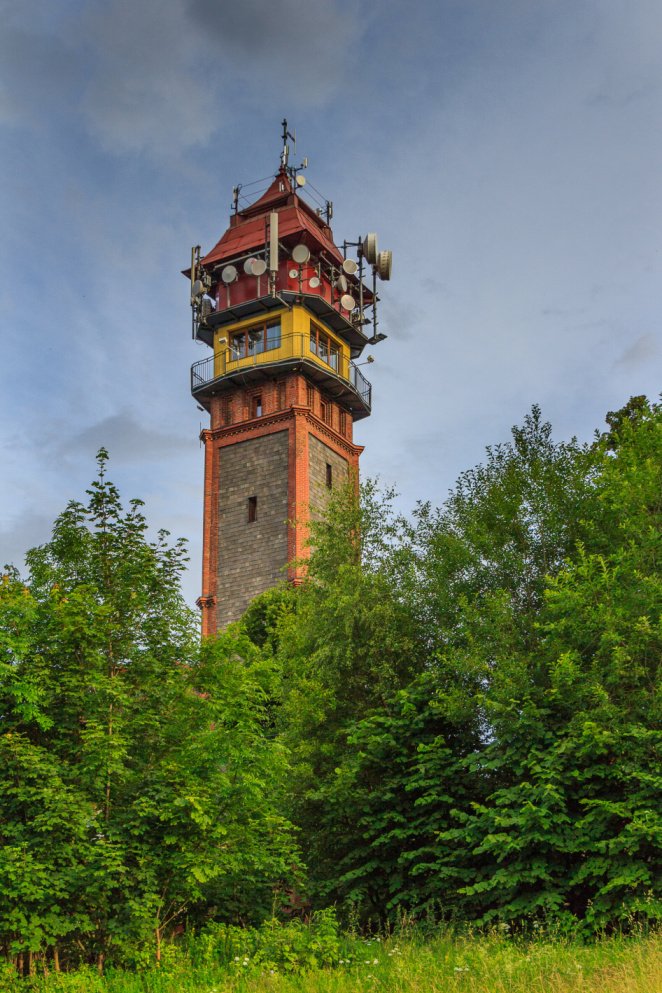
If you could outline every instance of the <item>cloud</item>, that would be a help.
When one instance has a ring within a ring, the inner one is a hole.
[[[45,513],[38,513],[29,508],[15,514],[11,519],[8,525],[0,530],[0,570],[5,565],[13,565],[22,570],[26,550],[48,541],[52,532],[53,517]]]
[[[87,8],[82,31],[92,51],[90,78],[82,99],[82,110],[88,129],[105,150],[118,153],[147,151],[164,159],[186,148],[206,143],[222,121],[222,110],[209,84],[206,72],[197,65],[199,41],[189,24],[182,1],[170,0],[165,5],[158,0],[113,0]]]
[[[231,65],[232,72],[247,83],[253,91],[253,95],[271,99],[275,96],[304,106],[320,104],[329,99],[346,80],[346,72],[362,33],[359,4],[335,0],[282,0],[278,3],[266,3],[262,0],[245,0],[241,3],[224,4],[211,0],[189,0],[189,11],[199,24],[220,47],[223,61],[227,60]]]
[[[641,335],[625,349],[615,362],[614,367],[635,368],[653,359],[658,355],[660,348],[660,344],[653,334],[646,333]]]
[[[101,446],[108,450],[113,463],[131,463],[155,460],[162,461],[164,457],[191,453],[191,438],[184,436],[179,436],[173,433],[163,433],[146,427],[135,419],[127,412],[121,412],[107,417],[62,441],[55,451],[55,457],[62,458],[93,455]]]

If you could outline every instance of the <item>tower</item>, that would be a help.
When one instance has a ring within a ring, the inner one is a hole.
[[[218,242],[204,257],[199,246],[193,249],[190,272],[194,336],[213,350],[190,369],[193,398],[210,414],[210,427],[200,432],[205,451],[202,594],[199,600],[203,635],[211,634],[239,617],[253,597],[286,577],[295,584],[301,581],[307,541],[306,520],[322,509],[333,486],[357,476],[361,447],[353,442],[354,422],[370,415],[373,390],[356,362],[367,344],[374,345],[386,336],[377,332],[377,278],[390,279],[391,252],[378,252],[374,233],[336,247],[331,230],[332,204],[306,189],[305,160],[298,168],[289,165],[291,135],[284,120],[280,167],[268,188],[251,203],[246,187],[236,186],[230,225]]]

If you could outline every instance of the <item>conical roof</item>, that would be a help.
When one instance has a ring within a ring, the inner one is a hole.
[[[325,254],[330,260],[342,264],[343,256],[334,243],[331,228],[319,215],[300,198],[286,171],[281,169],[267,189],[256,202],[232,216],[229,227],[217,243],[200,262],[205,268],[211,269],[238,256],[247,254],[254,250],[263,249],[267,240],[266,227],[269,214],[275,210],[278,214],[279,241],[303,242],[312,250]]]

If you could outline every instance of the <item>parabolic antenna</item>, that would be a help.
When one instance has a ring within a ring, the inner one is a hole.
[[[310,258],[310,251],[306,245],[302,244],[297,244],[292,251],[292,257],[295,262],[300,265],[308,262]]]
[[[294,268],[293,268],[289,270],[288,274],[291,279],[295,279],[297,278],[299,274],[299,270]]]
[[[392,266],[392,252],[389,250],[380,251],[377,257],[377,273],[382,280],[387,281],[391,278]]]
[[[363,240],[362,247],[363,254],[370,264],[375,264],[377,260],[378,249],[377,242],[377,235],[374,233],[368,233]]]
[[[347,311],[351,311],[355,308],[356,304],[354,299],[351,295],[346,293],[341,297],[340,304],[342,308]]]
[[[266,262],[262,259],[248,258],[244,264],[244,270],[247,275],[256,276],[262,276],[266,271]]]
[[[313,289],[317,289],[320,285],[320,280],[318,276],[312,276],[308,282],[309,287]]]
[[[352,275],[356,273],[358,269],[358,264],[355,260],[347,258],[343,261],[342,266],[343,271],[348,275]]]
[[[343,273],[340,273],[336,279],[334,286],[343,293],[346,293],[348,289],[348,283],[346,277]]]
[[[304,175],[298,174],[296,177],[296,183],[298,187],[302,187],[306,185],[306,179]]]
[[[223,282],[227,285],[233,282],[237,279],[238,275],[237,268],[233,265],[228,265],[223,268],[221,274],[221,278]]]
[[[198,279],[192,284],[191,291],[191,303],[193,304],[199,296],[200,297],[204,292],[205,288],[202,280]]]

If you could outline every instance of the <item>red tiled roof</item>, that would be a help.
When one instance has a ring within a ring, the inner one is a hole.
[[[227,259],[264,247],[266,240],[266,221],[270,212],[277,211],[279,220],[279,241],[294,236],[318,251],[323,251],[331,258],[342,264],[343,256],[333,242],[332,230],[308,205],[301,201],[293,189],[289,178],[285,172],[279,172],[271,185],[256,202],[234,216],[229,227],[215,246],[201,261],[205,267],[213,266]]]

